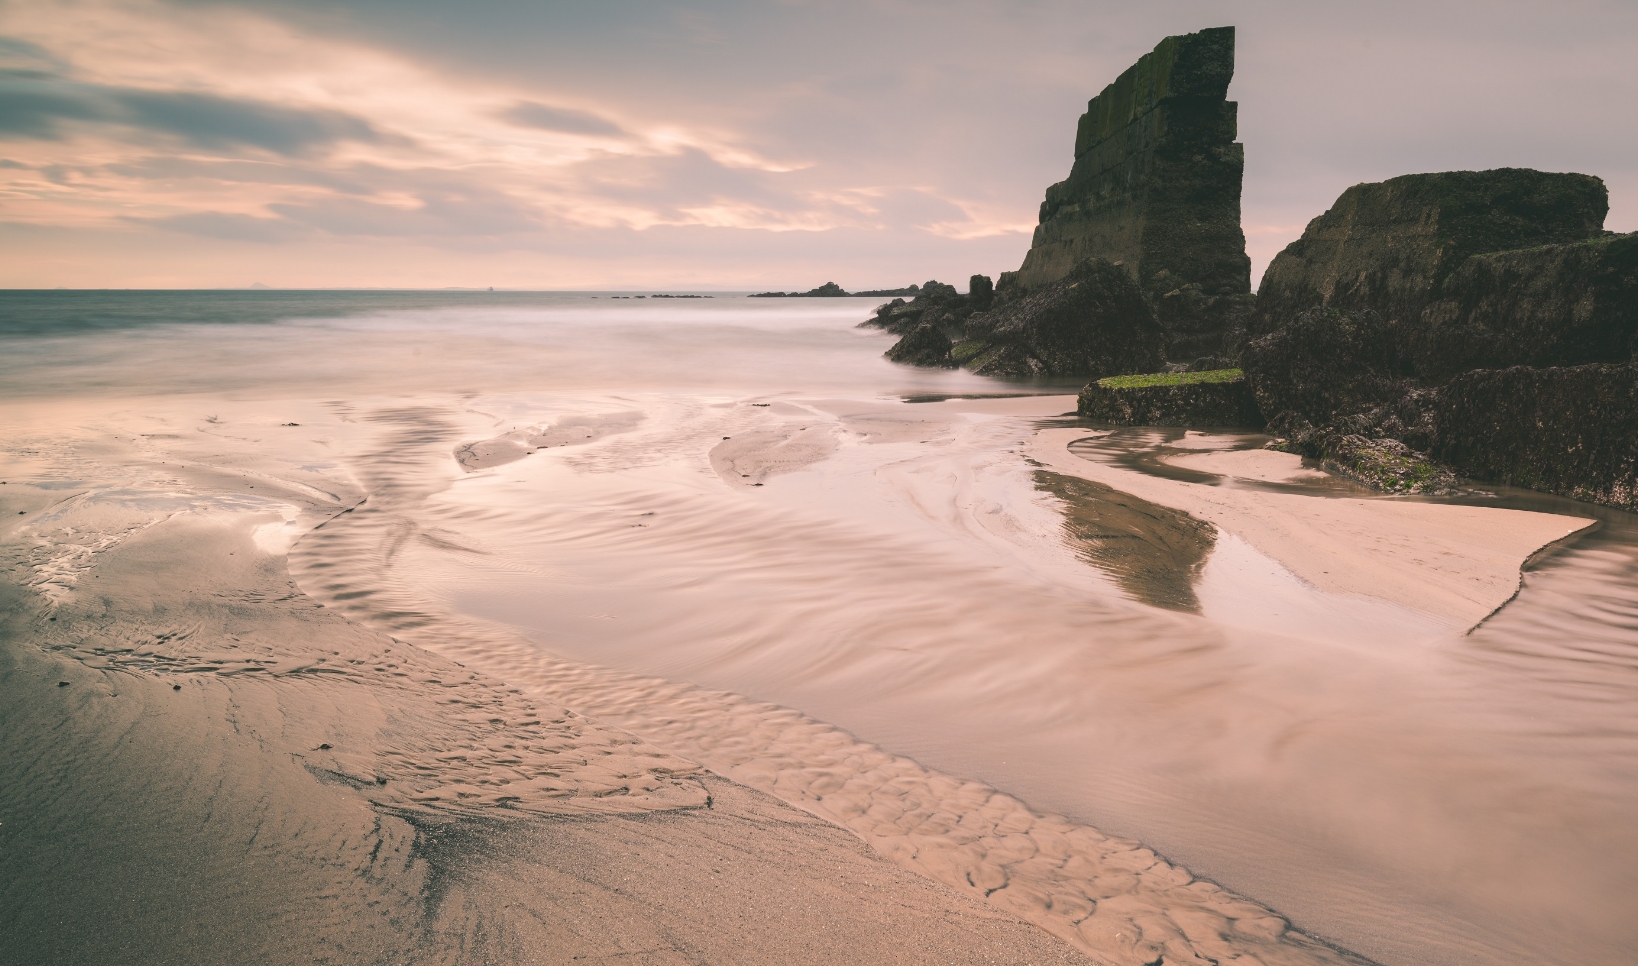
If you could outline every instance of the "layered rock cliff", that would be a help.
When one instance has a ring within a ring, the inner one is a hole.
[[[1093,98],[1078,123],[1074,162],[1069,177],[1047,189],[1031,248],[1018,272],[1004,277],[1003,289],[1013,284],[1025,293],[1059,280],[1086,259],[1101,258],[1124,267],[1150,299],[1167,334],[1168,356],[1178,363],[1221,351],[1223,336],[1250,305],[1249,265],[1240,219],[1243,148],[1237,141],[1237,105],[1225,99],[1234,68],[1235,28],[1223,27],[1167,38]]]
[[[1400,471],[1377,482],[1389,488],[1421,489],[1450,479],[1431,462],[1434,457],[1475,478],[1524,485],[1634,509],[1632,479],[1635,441],[1631,371],[1638,352],[1638,236],[1602,232],[1608,194],[1598,178],[1518,169],[1409,175],[1349,189],[1270,265],[1261,287],[1242,359],[1262,410],[1294,450],[1348,467],[1393,463]]]
[[[1251,308],[1249,265],[1239,221],[1243,151],[1236,138],[1236,104],[1225,99],[1234,68],[1234,28],[1227,27],[1167,38],[1093,98],[1078,124],[1074,163],[1068,178],[1048,188],[1031,248],[1019,271],[1003,273],[992,291],[987,277],[976,275],[968,296],[923,290],[913,302],[888,304],[866,323],[916,339],[891,349],[889,359],[923,365],[959,364],[992,375],[1100,375],[1153,369],[1227,355]],[[951,357],[944,359],[929,324],[955,343]]]
[[[1328,211],[1311,221],[1300,239],[1286,247],[1268,267],[1259,289],[1250,333],[1257,336],[1313,307],[1347,312],[1372,310],[1391,322],[1415,323],[1444,282],[1469,256],[1584,240],[1600,235],[1608,206],[1606,189],[1600,179],[1580,174],[1555,174],[1522,168],[1407,175],[1348,188]]]

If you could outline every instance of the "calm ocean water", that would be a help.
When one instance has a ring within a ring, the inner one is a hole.
[[[856,327],[878,300],[626,299],[600,293],[0,292],[0,408],[11,484],[69,488],[164,507],[162,465],[182,458],[318,487],[327,478],[361,488],[382,510],[325,560],[351,588],[351,614],[389,628],[406,600],[445,620],[575,661],[739,694],[804,713],[954,776],[983,780],[1032,804],[1145,843],[1197,873],[1271,905],[1306,929],[1386,963],[1625,963],[1638,938],[1638,518],[1508,490],[1494,503],[1599,518],[1601,527],[1530,567],[1517,600],[1475,630],[1333,608],[1316,596],[1283,621],[1246,616],[1260,557],[1228,534],[1208,543],[1185,603],[1146,597],[1076,553],[1065,535],[1065,503],[1041,485],[1021,449],[1038,422],[923,400],[1074,390],[895,367],[880,358],[889,337]],[[486,441],[518,458],[462,467],[457,452]],[[488,669],[504,679],[506,649],[496,646]],[[1316,488],[1316,501],[1363,493]],[[642,733],[641,712],[621,723]]]

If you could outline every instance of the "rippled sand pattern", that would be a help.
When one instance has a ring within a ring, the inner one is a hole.
[[[396,592],[392,566],[397,549],[416,530],[414,505],[400,501],[407,486],[388,484],[363,504],[316,529],[293,550],[292,570],[307,593],[393,635],[479,666],[506,667],[509,680],[615,726],[631,730],[726,777],[770,794],[852,831],[892,860],[1031,922],[1112,964],[1264,963],[1275,964],[1362,962],[1297,932],[1267,909],[1193,876],[1131,840],[1111,838],[1059,816],[1042,814],[988,786],[939,774],[794,711],[729,694],[555,660],[503,632],[456,621]],[[438,420],[426,419],[392,437],[374,471],[391,477],[391,465],[415,460],[411,436],[438,438]]]

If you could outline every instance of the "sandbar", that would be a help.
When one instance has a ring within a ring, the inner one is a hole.
[[[1594,520],[1549,513],[1382,498],[1314,496],[1170,480],[1081,458],[1069,452],[1069,444],[1093,434],[1084,429],[1050,428],[1036,432],[1027,454],[1047,469],[1097,482],[1156,504],[1177,509],[1238,536],[1320,591],[1378,599],[1426,614],[1461,627],[1473,627],[1511,600],[1519,590],[1521,567],[1539,549],[1595,524]],[[1256,479],[1288,479],[1301,469],[1274,455],[1248,458],[1227,453],[1201,455],[1218,473],[1229,469],[1223,461],[1246,463],[1242,470]]]

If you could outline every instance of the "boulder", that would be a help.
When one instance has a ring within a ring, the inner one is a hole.
[[[1436,459],[1480,480],[1511,482],[1616,505],[1630,499],[1632,412],[1621,387],[1638,349],[1638,235],[1613,235],[1600,230],[1608,200],[1602,182],[1587,175],[1501,169],[1408,176],[1351,188],[1269,265],[1240,357],[1259,403],[1285,448],[1327,461],[1366,482],[1397,491],[1443,487]],[[1577,410],[1577,399],[1598,400],[1595,406]]]
[[[1101,379],[1086,386],[1078,395],[1077,413],[1084,418],[1118,425],[1262,428],[1264,423],[1252,392],[1239,369],[1193,373],[1158,373],[1148,376]]]
[[[952,342],[939,326],[932,322],[923,322],[907,334],[884,354],[889,361],[903,364],[927,367],[953,368],[956,364],[951,357]]]
[[[1163,367],[1163,335],[1151,307],[1128,272],[1103,259],[1090,259],[1056,282],[995,305],[990,311],[969,317],[965,326],[966,339],[953,350],[956,361],[980,374],[1013,376],[1102,376],[1158,370]]]
[[[1312,427],[1301,423],[1290,436],[1276,440],[1272,447],[1317,459],[1324,468],[1374,488],[1389,492],[1406,494],[1421,493],[1437,494],[1452,492],[1457,482],[1455,475],[1446,467],[1395,438],[1344,432],[1332,427]]]
[[[1266,334],[1250,341],[1242,350],[1241,359],[1260,409],[1278,424],[1300,419],[1325,426],[1339,419],[1370,410],[1403,393],[1402,380],[1394,348],[1392,328],[1377,314],[1370,311],[1347,313],[1335,309],[1311,308]]]

